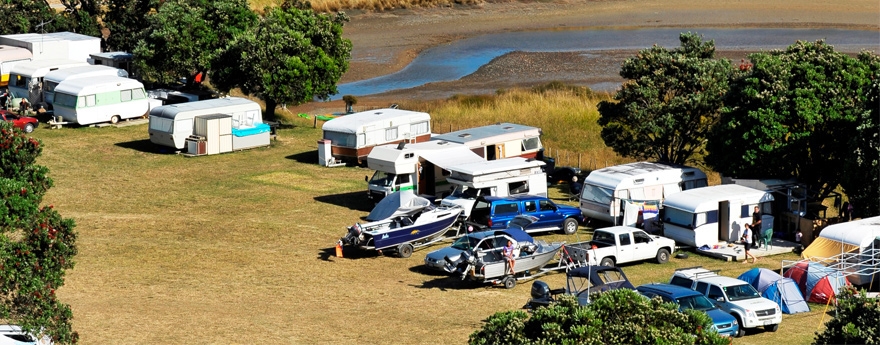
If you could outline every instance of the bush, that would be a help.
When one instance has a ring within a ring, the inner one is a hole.
[[[836,316],[827,322],[825,330],[821,333],[817,332],[814,344],[880,344],[880,325],[878,321],[880,317],[880,299],[867,297],[865,291],[858,291],[853,287],[847,286],[837,296]]]

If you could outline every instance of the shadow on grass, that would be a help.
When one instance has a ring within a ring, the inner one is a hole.
[[[178,150],[174,148],[164,146],[160,146],[153,143],[148,139],[144,139],[140,140],[135,140],[133,141],[116,143],[115,145],[119,147],[133,150],[146,153],[165,154],[176,154]]]
[[[417,265],[409,268],[411,272],[422,274],[428,276],[436,277],[435,279],[429,280],[420,285],[410,285],[414,287],[424,289],[440,289],[441,291],[452,290],[459,290],[472,289],[491,286],[490,285],[469,280],[464,280],[456,274],[448,273],[435,270],[428,268],[424,265]]]
[[[318,150],[312,151],[306,151],[291,155],[284,157],[290,159],[296,161],[300,163],[313,164],[318,165]]]
[[[314,200],[325,203],[365,212],[369,212],[373,209],[373,204],[367,197],[366,193],[362,191],[357,192],[351,192],[338,194],[324,195],[314,197]]]
[[[336,255],[336,246],[320,249],[318,253],[318,259],[323,261],[346,260],[353,259],[376,258],[383,256],[376,251],[359,250],[359,249],[351,247],[343,247],[343,257],[339,259]]]

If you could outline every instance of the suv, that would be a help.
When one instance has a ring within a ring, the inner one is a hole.
[[[710,271],[700,267],[677,269],[671,278],[670,284],[692,289],[706,296],[715,301],[719,308],[733,315],[737,320],[740,326],[740,335],[744,335],[744,328],[764,327],[768,331],[775,332],[782,321],[781,309],[778,304],[761,296],[751,285],[744,281],[729,277],[718,275],[716,271]]]
[[[558,205],[546,197],[531,195],[516,195],[518,196],[503,197],[483,196],[478,198],[471,211],[470,221],[480,226],[495,229],[505,229],[508,222],[518,215],[528,215],[539,219],[529,227],[526,231],[530,233],[534,232],[562,230],[567,234],[573,234],[577,232],[578,226],[585,220],[579,208],[566,205]]]
[[[710,300],[705,296],[689,288],[668,284],[655,283],[643,285],[636,288],[637,291],[649,298],[659,297],[665,302],[670,302],[678,305],[680,311],[691,309],[702,311],[706,313],[713,321],[713,327],[720,335],[729,336],[741,336],[739,324],[736,318],[726,312],[721,310]]]

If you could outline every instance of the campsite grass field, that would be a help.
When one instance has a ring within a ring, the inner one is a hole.
[[[316,141],[322,136],[309,120],[301,119],[291,128],[281,129],[270,147],[219,155],[190,158],[157,150],[148,140],[147,124],[127,127],[39,129],[32,134],[45,144],[39,163],[48,167],[55,184],[43,201],[77,222],[78,250],[75,268],[67,273],[65,286],[59,290],[59,298],[73,307],[75,327],[83,344],[232,344],[260,342],[278,344],[461,344],[481,326],[481,320],[496,312],[520,308],[529,298],[530,282],[508,289],[464,282],[423,270],[424,255],[442,244],[420,250],[407,259],[346,251],[344,259],[335,257],[334,244],[349,226],[367,214],[371,206],[366,199],[364,177],[372,171],[355,167],[325,168],[317,165]],[[733,277],[754,266],[778,269],[782,259],[795,260],[795,254],[764,258],[755,265],[721,261],[694,255],[687,259],[674,259],[663,265],[649,262],[622,267],[634,284],[667,281],[675,268],[703,266]],[[777,333],[760,330],[734,340],[733,344],[807,344],[829,316],[821,306],[812,305],[812,312],[786,316]],[[583,226],[576,236],[553,234],[536,236],[541,240],[586,241],[591,230]],[[542,278],[555,288],[564,284],[564,273],[551,273]],[[551,197],[564,204],[563,187],[551,187]],[[544,134],[550,138],[560,135],[548,127]],[[438,114],[438,124],[449,120]]]

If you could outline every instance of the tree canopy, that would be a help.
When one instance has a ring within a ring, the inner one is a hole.
[[[271,119],[278,104],[298,105],[317,98],[326,99],[337,92],[336,83],[348,67],[351,51],[351,41],[342,38],[342,26],[349,19],[343,12],[333,15],[319,14],[310,9],[307,3],[285,1],[280,7],[266,8],[264,17],[250,30],[240,35],[217,59],[225,64],[216,63],[211,76],[212,84],[225,91],[238,87],[245,94],[256,96],[265,101],[267,116]]]
[[[746,66],[732,78],[731,88],[721,119],[712,130],[707,146],[706,163],[723,175],[744,178],[779,178],[796,177],[823,198],[836,188],[848,172],[842,168],[858,149],[876,162],[876,147],[860,147],[864,142],[855,140],[859,126],[870,109],[878,107],[877,101],[872,104],[866,97],[870,94],[872,72],[866,58],[857,59],[836,51],[821,39],[815,43],[800,41],[783,50],[755,53],[748,55],[753,66]]]
[[[0,3],[0,34],[14,34],[34,32],[51,32],[62,31],[67,28],[62,21],[55,21],[57,14],[48,4],[45,0],[11,0]]]
[[[658,298],[650,300],[629,289],[619,289],[596,294],[588,306],[580,306],[573,296],[563,296],[556,302],[547,307],[538,308],[530,315],[522,311],[499,312],[489,317],[481,329],[469,335],[469,343],[473,345],[508,344],[728,344],[730,340],[711,330],[712,320],[704,312],[692,310],[680,312],[675,304],[665,303]]]
[[[599,123],[603,128],[601,135],[606,144],[622,156],[643,160],[655,160],[672,163],[683,164],[692,159],[694,155],[702,152],[709,130],[719,118],[723,99],[728,90],[728,81],[731,65],[729,61],[714,59],[714,41],[703,42],[701,36],[691,33],[682,33],[680,37],[681,47],[671,50],[656,45],[641,51],[634,57],[626,59],[619,74],[627,80],[615,95],[613,101],[604,101],[599,104]]]
[[[142,38],[150,24],[149,15],[152,9],[159,5],[157,0],[109,0],[107,4],[107,11],[104,17],[104,22],[105,26],[109,31],[109,35],[104,43],[105,50],[110,51],[121,51],[132,52]]]
[[[856,121],[855,135],[850,138],[849,146],[851,154],[846,156],[843,168],[844,174],[841,181],[841,186],[852,204],[856,215],[868,216],[873,215],[880,215],[880,57],[875,54],[864,52],[857,57],[871,70],[871,79],[865,97],[867,106]]]
[[[48,176],[48,168],[34,164],[43,149],[39,140],[28,137],[5,121],[0,121],[0,302],[0,319],[8,320],[35,334],[46,334],[59,343],[74,343],[78,337],[71,327],[72,312],[69,306],[58,301],[55,291],[63,285],[66,270],[74,268],[73,258],[77,251],[73,220],[63,218],[51,206],[45,207],[40,204],[45,193],[52,185],[52,181]]]

